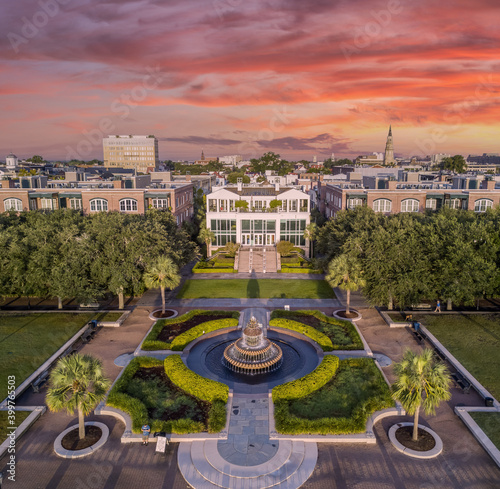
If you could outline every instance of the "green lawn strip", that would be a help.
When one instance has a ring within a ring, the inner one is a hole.
[[[142,344],[142,349],[146,351],[167,350],[172,348],[172,342],[161,341],[157,339],[163,328],[169,325],[185,322],[198,315],[207,315],[205,316],[227,314],[238,321],[240,312],[232,311],[208,310],[192,310],[185,314],[174,318],[157,320],[152,329]],[[178,340],[176,344],[179,345],[187,339],[193,337],[188,342],[203,334],[203,328],[200,329],[199,334],[197,329],[195,334],[185,336],[183,340]],[[234,326],[232,322],[229,326],[216,324],[212,325],[213,329],[210,331],[221,328]],[[178,336],[184,335],[190,331],[187,331]],[[204,330],[208,333],[208,328]],[[177,340],[177,337],[173,339],[173,341]],[[211,323],[215,321],[210,321]]]
[[[300,280],[278,279],[239,279],[219,280],[187,280],[176,297],[180,299],[209,298],[285,298],[334,299],[335,295],[328,283],[322,280]]]
[[[283,267],[277,272],[280,273],[293,273],[314,274],[321,274],[322,272],[321,270],[310,268],[299,267],[297,268]]]
[[[496,447],[500,450],[500,412],[468,412],[474,420],[484,432]]]
[[[120,319],[123,314],[124,313],[117,312],[119,313],[112,312],[109,312],[105,313],[97,313],[95,319],[96,319],[100,322],[115,322],[119,320],[117,319]]]
[[[388,315],[393,322],[406,322],[405,320],[405,316],[403,313],[395,312],[387,312]]]
[[[319,311],[309,310],[296,311],[274,310],[271,315],[270,326],[285,327],[304,334],[320,344],[324,351],[341,350],[358,350],[364,348],[362,341],[355,327],[351,322],[329,317]],[[317,325],[307,325],[307,321],[311,316],[317,320]],[[328,341],[323,338],[326,337]]]
[[[285,393],[283,397],[275,396],[275,387],[273,394],[276,427],[279,433],[286,434],[351,434],[364,432],[366,428],[366,421],[373,412],[387,408],[394,405],[389,388],[372,359],[366,358],[354,358],[341,361],[337,370],[333,364],[328,370],[328,364],[325,369],[328,373],[329,379],[323,384],[325,374],[319,376],[321,381],[317,382],[318,388],[313,390],[307,386],[316,379],[306,376],[302,381],[304,388],[304,394],[293,398],[286,393],[288,384],[279,387]],[[333,357],[327,356],[319,367],[322,367],[325,360]],[[288,386],[291,391],[293,386]]]
[[[461,363],[495,398],[500,399],[500,354],[500,314],[447,314],[445,315],[420,315],[412,317],[424,325]]]
[[[0,445],[4,441],[11,432],[10,429],[8,431],[8,427],[13,427],[18,428],[21,424],[32,412],[26,411],[15,411],[15,419],[12,424],[8,418],[8,411],[0,411]]]
[[[7,376],[14,375],[17,387],[27,378],[81,328],[92,319],[100,319],[100,313],[71,313],[50,313],[10,314],[0,315],[0,401],[7,396]]]
[[[195,374],[184,367],[180,358],[176,355],[166,362],[150,357],[136,357],[129,364],[110,392],[107,401],[108,405],[129,413],[132,420],[132,431],[139,434],[142,424],[148,423],[153,431],[164,431],[170,433],[184,434],[205,431],[207,427],[203,419],[204,409],[208,406],[208,429],[212,432],[225,424],[225,403],[227,399],[223,401],[223,395],[215,398],[215,393],[223,392],[227,386],[222,385],[217,389],[211,384],[203,383],[200,379],[215,384],[220,383],[202,378],[194,378]],[[158,370],[170,380],[171,384],[167,385],[159,376],[143,374],[149,369]],[[207,400],[208,394],[212,394],[212,401]],[[195,388],[190,389],[194,382]],[[179,360],[182,366],[177,363]],[[221,411],[223,411],[223,421]]]

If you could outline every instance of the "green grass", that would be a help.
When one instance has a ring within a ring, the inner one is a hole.
[[[0,401],[7,396],[7,376],[15,376],[16,388],[91,319],[100,319],[102,315],[94,313],[36,313],[32,314],[18,314],[0,315]]]
[[[284,298],[288,299],[297,298],[320,299],[334,299],[335,295],[332,289],[325,281],[319,280],[300,280],[266,279],[261,280],[253,279],[231,279],[227,280],[187,280],[177,296],[180,299],[209,298]]]
[[[474,420],[485,433],[498,449],[500,450],[500,412],[468,412]]]
[[[11,431],[6,429],[8,426],[19,427],[22,422],[32,413],[28,411],[15,411],[15,420],[14,424],[9,423],[8,416],[8,411],[0,411],[0,445],[6,439],[7,435],[11,433]]]
[[[500,314],[454,314],[450,315],[414,315],[413,319],[419,321],[431,331],[438,339],[484,387],[492,393],[495,398],[500,399],[500,354]]]
[[[98,319],[98,321],[103,322],[115,322],[124,314],[122,313],[118,313],[111,312],[107,313],[97,314],[95,319]]]
[[[396,312],[389,312],[387,313],[391,320],[394,322],[400,323],[405,322],[405,317],[402,313]]]

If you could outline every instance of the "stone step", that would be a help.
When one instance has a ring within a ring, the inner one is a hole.
[[[278,452],[272,459],[265,463],[255,466],[244,467],[228,463],[217,453],[217,440],[209,440],[189,443],[181,443],[178,453],[178,461],[179,467],[188,484],[195,489],[209,489],[213,488],[226,489],[265,489],[273,487],[279,489],[297,489],[309,478],[315,467],[317,459],[317,443],[281,440]]]

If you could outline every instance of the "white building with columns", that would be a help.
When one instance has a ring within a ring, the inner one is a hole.
[[[310,221],[310,199],[309,195],[293,187],[282,187],[278,184],[273,186],[245,185],[240,182],[235,186],[227,186],[223,188],[216,189],[207,196],[207,226],[214,233],[215,237],[212,243],[211,250],[224,246],[229,242],[239,243],[243,246],[273,246],[280,241],[289,241],[308,252],[309,244],[304,237],[304,232]]]

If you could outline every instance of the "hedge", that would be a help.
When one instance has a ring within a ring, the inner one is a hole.
[[[132,431],[135,433],[140,433],[143,424],[149,423],[152,431],[162,431],[179,434],[195,433],[204,431],[205,427],[202,423],[188,419],[170,420],[166,421],[157,419],[149,419],[147,408],[140,399],[135,398],[123,392],[136,373],[139,368],[147,368],[165,365],[165,362],[151,357],[135,357],[126,368],[122,375],[117,381],[110,392],[107,399],[107,405],[125,411],[131,416],[132,422]],[[225,407],[227,400],[227,392],[226,394],[226,401],[219,399],[215,399],[211,406],[208,419],[208,428],[209,432],[217,432],[224,428],[225,424]],[[189,394],[203,401],[207,402],[206,395],[199,396],[186,389],[170,376],[165,367],[166,374],[175,385]],[[189,373],[196,375],[185,367],[184,367]],[[175,358],[182,363],[177,354]],[[216,390],[211,386],[212,391]]]
[[[376,411],[388,408],[393,406],[394,402],[391,397],[390,390],[372,359],[364,358],[354,358],[341,361],[342,365],[353,366],[359,366],[364,364],[365,368],[375,376],[376,387],[379,388],[379,393],[360,403],[354,409],[350,417],[334,417],[310,420],[292,415],[289,410],[289,401],[283,398],[275,402],[274,409],[276,428],[279,433],[286,434],[319,434],[323,435],[332,434],[353,434],[365,431],[367,419]],[[274,398],[274,388],[273,390],[273,400]]]
[[[287,383],[277,386],[272,389],[272,398],[274,403],[284,400],[297,399],[304,397],[317,390],[329,382],[336,373],[339,366],[339,357],[332,355],[324,357],[320,365],[311,373],[303,377]]]
[[[329,337],[310,326],[304,324],[297,321],[281,318],[277,318],[275,319],[271,319],[269,323],[270,327],[278,327],[292,330],[303,334],[319,344],[323,351],[332,351],[334,348],[331,340]]]
[[[219,382],[205,378],[188,369],[184,364],[179,355],[173,355],[166,358],[164,362],[165,372],[172,382],[178,387],[189,394],[210,403],[211,407],[209,412],[208,423],[208,432],[215,433],[220,431],[225,427],[226,421],[226,406],[229,390],[228,386]]]
[[[158,336],[164,327],[169,324],[175,324],[184,322],[197,315],[203,314],[204,315],[218,315],[231,313],[231,318],[239,319],[239,313],[234,311],[208,310],[193,310],[183,315],[173,318],[165,319],[161,319],[156,322],[148,335],[141,345],[141,349],[147,351],[166,350],[171,349],[172,343],[157,340]]]
[[[196,274],[205,273],[238,273],[238,271],[233,269],[234,268],[212,268],[210,269],[193,269],[192,272]]]
[[[314,274],[322,274],[321,270],[299,267],[294,268],[292,267],[284,267],[282,266],[281,270],[278,270],[278,273],[293,273]]]
[[[303,326],[308,327],[299,321],[298,315],[310,315],[323,322],[341,327],[345,332],[347,336],[351,339],[351,344],[347,345],[335,344],[330,340],[333,350],[359,350],[364,349],[362,341],[355,327],[352,322],[327,316],[319,311],[315,310],[306,310],[288,311],[277,309],[272,312],[270,324],[271,325],[275,319],[281,318],[288,319],[299,322]],[[327,352],[332,350],[323,350]],[[316,332],[316,328],[312,328]]]
[[[181,351],[191,342],[205,333],[208,333],[220,329],[234,327],[238,326],[238,319],[232,318],[226,318],[212,321],[208,321],[194,327],[174,338],[171,344],[171,350],[176,351]]]
[[[193,396],[208,402],[213,402],[217,399],[227,403],[229,390],[228,386],[222,383],[200,376],[186,367],[179,355],[170,355],[164,361],[165,373],[176,386]]]

